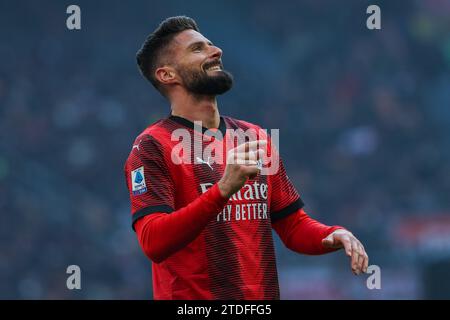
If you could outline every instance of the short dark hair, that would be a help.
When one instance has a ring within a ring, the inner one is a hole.
[[[155,77],[155,71],[161,63],[162,57],[168,54],[167,50],[173,38],[182,31],[191,29],[200,32],[196,22],[192,18],[185,16],[175,16],[165,19],[155,30],[155,31],[148,36],[139,50],[136,55],[137,63],[142,74],[145,78],[149,80],[158,91],[165,95],[158,80]]]

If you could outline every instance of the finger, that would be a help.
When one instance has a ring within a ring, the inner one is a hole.
[[[244,160],[257,160],[264,159],[265,151],[262,149],[258,149],[254,151],[242,152],[234,152],[234,149],[228,156],[228,162],[226,163],[237,164],[243,164],[239,161]]]
[[[258,159],[264,159],[265,155],[266,155],[266,151],[263,149],[259,148],[259,150],[258,148],[256,152],[257,158]]]
[[[357,244],[355,241],[351,241],[352,254],[351,257],[351,267],[354,274],[357,274],[357,268],[359,256],[358,251]]]
[[[251,179],[255,178],[258,174],[260,170],[255,166],[246,166],[242,169],[244,170],[244,174]]]
[[[246,159],[243,157],[238,157],[234,163],[232,164],[244,165],[249,166],[256,165],[258,164],[257,160],[250,159]]]
[[[366,273],[367,273],[367,271],[369,264],[369,257],[365,251],[364,249],[364,254],[365,258],[363,268],[363,272]]]
[[[368,263],[368,256],[362,243],[357,239],[356,240],[356,241],[358,245],[360,258],[359,263],[360,272],[364,273],[367,271]]]
[[[252,141],[244,143],[238,146],[233,150],[238,153],[243,152],[254,151],[258,149],[258,147],[262,147],[266,146],[267,142],[267,140],[254,140],[256,141]]]
[[[358,273],[362,273],[364,268],[365,258],[366,258],[365,255],[364,251],[361,245],[359,245],[358,248],[359,259],[358,260]]]
[[[236,152],[236,149],[233,149],[229,151],[227,155],[227,164],[241,164],[242,160],[246,160],[249,159],[250,156],[249,156],[248,152]]]
[[[238,164],[244,166],[253,167],[251,166],[256,167],[258,165],[258,161],[254,160],[247,160],[241,159],[237,159],[236,164]]]
[[[258,152],[256,151],[250,151],[248,152],[241,152],[236,154],[236,158],[238,159],[245,160],[255,160],[255,162],[258,158]]]
[[[361,266],[361,271],[362,273],[366,273],[367,269],[368,257],[365,253],[361,256],[363,256],[363,260]]]
[[[340,240],[342,241],[340,241],[345,250],[347,256],[350,257],[352,256],[352,250],[351,243],[348,237],[345,237]]]
[[[333,235],[330,235],[328,236],[322,240],[322,245],[327,248],[333,248],[334,244],[334,239]]]
[[[242,168],[254,168],[259,170],[258,161],[254,160],[250,160],[238,159],[237,162],[239,163],[236,163],[242,166]]]

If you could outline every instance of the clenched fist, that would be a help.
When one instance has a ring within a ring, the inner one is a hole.
[[[264,149],[267,144],[267,140],[257,140],[242,144],[233,149],[229,150],[227,157],[227,164],[223,175],[218,184],[218,186],[222,196],[228,198],[241,189],[249,178],[251,179],[257,176],[260,170],[258,159],[259,161],[264,155]]]

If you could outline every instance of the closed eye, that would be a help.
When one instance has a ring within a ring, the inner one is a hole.
[[[213,45],[209,40],[207,43],[203,42],[196,42],[190,45],[188,48],[189,49],[194,52],[203,50],[205,46],[205,44],[212,46]]]

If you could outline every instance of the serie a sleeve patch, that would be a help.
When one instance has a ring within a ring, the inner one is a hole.
[[[148,190],[147,189],[144,172],[144,166],[142,166],[132,171],[131,172],[131,179],[132,191],[133,195],[140,195],[146,192]]]

